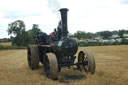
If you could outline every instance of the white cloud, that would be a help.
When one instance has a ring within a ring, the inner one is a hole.
[[[82,0],[1,0],[0,7],[0,33],[0,38],[5,37],[7,37],[7,31],[6,33],[8,23],[10,23],[18,19],[20,19],[24,21],[26,25],[27,30],[32,28],[32,24],[39,24],[41,29],[46,32],[50,33],[56,27],[57,27],[60,17],[59,11],[57,10],[62,7],[69,8],[68,17],[68,27],[69,32],[73,33],[79,30],[94,32],[106,30],[110,30],[127,29],[128,25],[128,16],[127,8],[128,10],[128,5],[125,4],[120,1],[123,1],[124,3],[124,0]]]
[[[0,4],[0,23],[1,27],[0,28],[0,32],[4,32],[2,33],[0,33],[0,38],[4,37],[8,37],[7,33],[6,29],[7,31],[7,25],[12,22],[19,19],[23,20],[25,22],[27,30],[32,28],[32,24],[37,24],[41,25],[41,29],[43,27],[43,29],[41,30],[46,31],[44,30],[48,31],[47,28],[45,28],[42,26],[47,25],[49,26],[47,27],[52,26],[53,28],[53,24],[57,24],[57,22],[58,24],[57,19],[58,21],[57,16],[55,16],[47,6],[47,1],[45,0],[13,0],[7,1],[9,0],[3,0]],[[53,30],[52,28],[51,32]]]
[[[79,1],[79,2],[68,3],[67,6],[71,7],[73,9],[74,7],[74,10],[70,11],[73,13],[69,14],[69,20],[70,22],[68,23],[72,23],[73,28],[75,28],[75,32],[77,28],[77,30],[81,30],[93,32],[107,30],[113,30],[124,29],[122,28],[126,29],[128,26],[128,15],[127,17],[128,12],[125,10],[128,9],[128,7],[126,4],[125,7],[122,7],[120,4],[119,0],[89,0],[89,3],[88,1],[80,0]],[[66,3],[65,4],[66,6]]]
[[[123,4],[128,4],[128,0],[120,0],[120,3]]]

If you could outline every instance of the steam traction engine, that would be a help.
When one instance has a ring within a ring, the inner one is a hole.
[[[80,51],[77,58],[78,62],[76,63],[74,62],[76,57],[75,55],[78,49],[78,45],[77,45],[76,41],[68,37],[67,20],[67,13],[68,9],[67,8],[64,8],[60,9],[61,16],[61,20],[58,25],[57,29],[54,29],[54,32],[49,35],[43,32],[41,32],[37,34],[35,39],[36,43],[28,46],[28,53],[27,51],[28,57],[28,63],[29,67],[33,70],[39,68],[39,62],[40,62],[44,65],[44,69],[45,75],[49,78],[53,79],[57,79],[58,73],[59,72],[61,71],[61,68],[66,66],[70,68],[70,66],[76,65],[78,69],[82,71],[89,72],[92,74],[94,74],[95,70],[95,60],[93,56],[90,52],[84,51]]]

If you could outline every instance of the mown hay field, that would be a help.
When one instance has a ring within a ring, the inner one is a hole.
[[[11,46],[13,44],[10,42],[0,42],[0,45],[5,46]]]
[[[43,65],[40,64],[40,68],[37,70],[30,70],[27,64],[27,50],[4,50],[0,51],[0,85],[128,85],[128,45],[120,45],[116,46],[104,46],[86,47],[82,47],[78,49],[81,50],[87,50],[92,52],[95,57],[96,61],[96,71],[94,75],[88,74],[83,72],[83,73],[75,69],[75,65],[74,67],[70,69],[66,68],[63,68],[61,72],[59,74],[59,79],[57,80],[53,80],[49,79],[44,76]]]

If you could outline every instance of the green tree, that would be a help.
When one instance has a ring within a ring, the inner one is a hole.
[[[119,37],[122,38],[123,38],[123,34],[125,33],[125,30],[119,30],[118,33]]]
[[[76,31],[78,32],[74,33],[74,37],[75,37],[80,40],[82,38],[85,36],[85,32],[81,31]]]
[[[13,34],[15,36],[22,34],[25,30],[25,24],[22,20],[18,20],[13,22],[9,24],[8,25],[8,30],[7,30],[9,35]]]
[[[112,35],[113,34],[109,31],[102,31],[101,33],[101,37],[103,37],[103,39],[109,39]]]
[[[90,32],[87,32],[87,33],[83,31],[76,31],[78,32],[74,33],[74,37],[78,38],[79,39],[93,39],[94,38],[94,34]]]
[[[86,38],[89,39],[94,39],[95,35],[93,33],[89,32],[87,33],[86,34]]]
[[[118,34],[118,31],[115,30],[110,33],[114,34]]]
[[[7,32],[8,30],[8,35],[11,35],[11,38],[13,35],[12,41],[13,46],[14,45],[21,46],[27,46],[28,42],[29,44],[28,38],[28,34],[25,30],[25,24],[22,20],[18,20],[13,22],[9,24],[8,23],[8,28]]]
[[[33,24],[32,29],[28,31],[29,35],[29,39],[30,43],[34,43],[34,40],[38,32],[42,32],[41,31],[39,28],[38,24]]]

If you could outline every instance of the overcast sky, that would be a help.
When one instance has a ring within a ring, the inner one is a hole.
[[[58,10],[61,8],[67,8],[69,9],[68,14],[68,29],[70,33],[73,33],[79,30],[89,32],[94,32],[107,30],[112,31],[112,30],[127,29],[128,31],[128,0],[0,0],[0,38],[9,37],[7,31],[8,24],[14,21],[19,19],[24,21],[26,25],[26,29],[28,30],[32,28],[32,24],[39,24],[40,29],[45,32],[49,33],[52,32],[54,28],[56,28],[60,19],[60,14]]]

